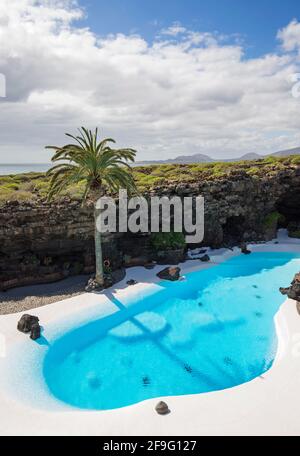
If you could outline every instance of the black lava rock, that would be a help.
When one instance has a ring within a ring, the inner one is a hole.
[[[38,317],[27,314],[23,314],[17,325],[17,329],[21,332],[25,333],[29,333],[31,330],[33,325],[38,324],[39,320],[39,318]]]
[[[288,297],[289,298],[295,300],[299,302],[300,300],[300,273],[297,273],[291,283],[290,287],[286,288],[280,288],[280,292],[284,295],[287,295]]]
[[[251,252],[247,247],[246,243],[243,243],[241,246],[241,253],[246,254],[251,254]]]
[[[155,409],[157,413],[161,415],[165,415],[169,413],[170,413],[170,411],[167,404],[165,402],[161,401],[156,405]]]
[[[40,338],[41,334],[41,328],[39,324],[40,323],[36,323],[32,325],[31,330],[30,337],[32,340],[36,340],[36,339]]]
[[[128,280],[127,283],[126,281],[127,285],[131,286],[136,284],[139,283],[135,280],[133,279]]]
[[[157,277],[158,277],[161,279],[173,281],[175,281],[179,280],[180,276],[180,268],[178,267],[168,267],[164,269],[157,273]]]
[[[206,254],[200,258],[200,261],[205,262],[211,261],[210,260],[210,259],[209,255]]]

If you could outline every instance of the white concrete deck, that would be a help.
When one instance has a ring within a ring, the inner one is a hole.
[[[297,312],[295,302],[287,300],[276,316],[276,324],[279,341],[278,353],[272,368],[261,377],[233,388],[220,391],[195,395],[163,398],[168,404],[172,412],[166,416],[158,416],[153,409],[158,399],[147,400],[138,404],[110,411],[84,411],[70,407],[58,401],[49,394],[42,378],[42,360],[48,345],[35,343],[26,335],[19,333],[16,329],[17,322],[22,313],[0,316],[0,435],[144,435],[154,436],[201,435],[300,435],[300,401],[298,392],[300,381],[300,317]],[[161,266],[149,271],[142,268],[132,268],[128,270],[126,279],[103,294],[85,294],[33,310],[33,315],[38,315],[44,328],[44,342],[53,340],[59,334],[72,327],[114,312],[118,310],[109,299],[110,292],[124,300],[138,294],[142,290],[149,289],[149,294],[159,286],[155,275]],[[289,239],[281,231],[278,238],[279,244],[273,242],[250,246],[253,251],[285,251],[300,252],[300,241]],[[210,267],[239,253],[238,248],[233,251],[222,249],[217,251],[208,251],[213,263],[199,264],[199,261],[189,261],[181,265],[183,274],[194,269]],[[126,281],[130,278],[136,278],[140,283],[131,287],[126,287]]]

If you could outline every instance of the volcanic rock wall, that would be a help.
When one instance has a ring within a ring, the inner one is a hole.
[[[8,202],[0,208],[0,289],[6,289],[16,286],[58,280],[68,276],[83,273],[92,273],[94,269],[94,229],[93,210],[91,205],[83,207],[76,201],[65,200],[59,203],[25,202]],[[229,246],[244,241],[261,241],[271,239],[275,234],[278,222],[277,217],[271,215],[280,212],[283,216],[280,223],[297,225],[300,221],[300,167],[295,165],[260,176],[252,176],[240,170],[222,178],[190,183],[170,184],[152,189],[148,195],[166,195],[193,196],[202,195],[205,199],[205,238],[203,244],[218,247],[224,245]],[[103,236],[103,246],[104,258],[109,258],[114,269],[123,264],[136,264],[135,258],[151,259],[152,254],[149,245],[149,237],[144,234],[130,235],[116,235],[110,234]]]

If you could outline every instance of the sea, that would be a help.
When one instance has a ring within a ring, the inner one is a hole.
[[[20,174],[32,172],[46,172],[53,164],[49,163],[35,164],[30,163],[22,164],[1,164],[0,162],[0,176],[15,174]],[[132,167],[139,166],[149,165],[149,163],[138,162],[131,165],[134,166]]]
[[[51,166],[51,164],[36,164],[28,163],[26,164],[0,164],[0,176],[14,174],[20,174],[32,172],[44,172],[48,170]]]

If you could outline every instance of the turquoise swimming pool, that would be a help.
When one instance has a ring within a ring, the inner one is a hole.
[[[206,270],[186,274],[186,280],[174,283],[162,281],[158,292],[130,303],[123,303],[111,295],[111,299],[117,310],[114,314],[74,329],[56,340],[49,348],[44,361],[43,374],[51,394],[65,403],[84,409],[115,409],[150,398],[172,395],[194,394],[229,388],[248,381],[264,373],[272,364],[277,350],[277,340],[273,318],[285,298],[278,291],[280,286],[290,283],[295,273],[300,271],[300,258],[299,254],[271,252],[237,256],[219,265]]]

